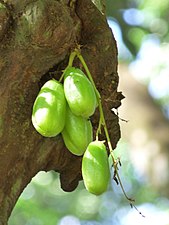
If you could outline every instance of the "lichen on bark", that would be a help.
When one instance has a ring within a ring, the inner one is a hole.
[[[38,134],[34,129],[31,122],[31,115],[33,103],[43,83],[51,77],[52,68],[56,70],[56,78],[60,77],[62,69],[66,66],[68,57],[71,51],[75,47],[77,42],[82,45],[82,53],[87,63],[102,97],[106,118],[112,141],[113,148],[115,148],[120,136],[120,130],[117,116],[111,112],[111,108],[115,108],[119,107],[122,96],[117,90],[118,85],[117,62],[117,52],[116,43],[110,29],[107,24],[105,16],[100,13],[90,0],[85,1],[81,0],[76,1],[75,7],[70,7],[67,1],[43,0],[45,1],[38,0],[16,1],[6,0],[4,4],[5,12],[0,10],[0,23],[4,30],[0,34],[1,41],[0,48],[0,98],[1,102],[0,111],[0,201],[0,224],[6,224],[9,216],[20,194],[36,173],[42,170],[47,171],[53,170],[60,173],[61,187],[66,191],[71,191],[76,188],[81,177],[81,157],[74,156],[66,149],[60,135],[54,138],[45,138]],[[98,123],[98,111],[91,120],[95,131]],[[76,65],[81,66],[76,60]]]

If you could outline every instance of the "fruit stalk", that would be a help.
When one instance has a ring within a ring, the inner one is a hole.
[[[107,141],[108,146],[112,160],[114,169],[114,174],[116,175],[123,193],[126,198],[130,203],[131,205],[134,200],[128,197],[125,191],[121,180],[118,171],[117,163],[118,165],[118,163],[115,158],[113,152],[113,150],[110,138],[107,127],[104,115],[101,99],[100,93],[98,91],[95,85],[95,83],[90,72],[86,63],[83,57],[80,53],[78,49],[75,50],[75,51],[85,70],[87,75],[93,86],[95,91],[98,102],[100,115],[99,124],[98,128],[96,132],[96,140],[98,140],[98,136],[100,132],[101,134],[101,126],[103,126]]]
[[[65,68],[59,80],[59,82],[61,82],[65,74],[66,70],[70,67],[72,67],[72,66],[74,59],[76,56],[77,55],[75,51],[71,53],[69,57],[69,61],[67,66],[66,69]]]

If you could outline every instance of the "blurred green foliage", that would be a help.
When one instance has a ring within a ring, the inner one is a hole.
[[[117,36],[117,41],[119,53],[119,60],[126,61],[129,63],[133,62],[132,63],[133,74],[137,75],[136,79],[137,79],[146,84],[150,94],[155,100],[159,105],[167,118],[169,118],[169,78],[168,74],[169,68],[168,60],[169,50],[169,25],[168,21],[169,1],[167,0],[162,1],[158,0],[155,2],[152,0],[129,0],[125,1],[121,0],[106,0],[107,6],[107,15],[110,21],[114,21],[115,24],[119,27],[120,31],[120,40],[119,37],[119,33]],[[131,55],[129,55],[127,51],[123,51],[125,47],[130,51]],[[112,29],[113,33],[116,34],[115,25]]]
[[[106,14],[113,19],[118,23],[121,29],[123,40],[125,44],[135,58],[144,38],[148,35],[154,35],[161,42],[169,42],[169,31],[168,33],[169,25],[168,21],[169,1],[165,0],[162,1],[158,0],[154,2],[153,0],[125,0],[127,1],[121,0],[106,0],[107,10]]]

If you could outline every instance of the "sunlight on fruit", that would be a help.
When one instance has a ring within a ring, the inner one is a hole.
[[[53,93],[51,92],[43,92],[39,94],[39,98],[40,97],[44,98],[46,103],[50,105],[52,105],[54,101],[55,97]]]
[[[36,111],[35,116],[36,114],[36,120],[41,121],[43,121],[43,118],[47,117],[49,112],[49,109],[47,108],[40,108]]]

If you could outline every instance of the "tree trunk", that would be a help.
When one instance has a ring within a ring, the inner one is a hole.
[[[28,0],[24,1],[18,0],[14,1],[10,0],[6,0],[5,3],[1,0],[0,6],[0,38],[1,42],[0,47],[0,99],[1,103],[0,110],[0,224],[7,224],[7,221],[16,202],[22,191],[35,175],[41,170],[46,171],[54,170],[60,173],[61,186],[64,191],[71,191],[76,188],[81,177],[81,157],[74,156],[66,149],[60,135],[53,138],[45,138],[38,134],[33,127],[31,121],[31,113],[33,104],[41,86],[52,77],[58,79],[66,65],[68,57],[72,49],[76,46],[75,43],[82,45],[82,53],[87,63],[102,97],[104,108],[112,142],[114,149],[120,137],[120,131],[117,116],[111,112],[111,108],[116,108],[120,106],[120,101],[123,97],[121,93],[117,92],[118,81],[117,66],[117,54],[116,43],[112,34],[107,24],[105,16],[101,14],[90,0],[79,0],[72,4],[65,0],[56,1],[54,0]],[[92,119],[93,126],[95,132],[98,122],[98,113],[97,111]],[[79,67],[82,65],[76,63]]]

